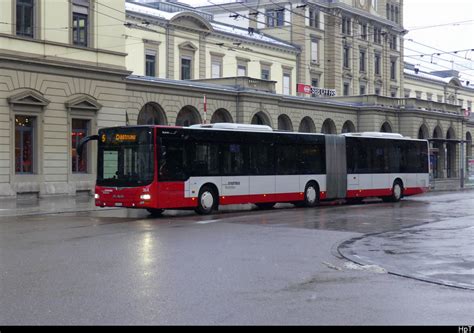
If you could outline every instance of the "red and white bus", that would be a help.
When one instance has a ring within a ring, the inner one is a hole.
[[[368,197],[379,197],[386,201],[399,201],[402,197],[422,193],[428,190],[429,182],[428,141],[411,139],[398,134],[371,132],[333,135],[273,131],[269,126],[221,123],[186,127],[152,126],[117,127],[100,129],[98,134],[83,141],[98,139],[98,164],[95,203],[101,207],[123,207],[147,209],[151,214],[161,214],[162,210],[193,208],[200,214],[209,214],[220,205],[252,203],[262,208],[270,208],[277,203],[283,202],[310,207],[316,206],[321,200],[345,199],[355,201]]]

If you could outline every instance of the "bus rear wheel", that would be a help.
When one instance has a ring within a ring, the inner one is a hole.
[[[203,186],[200,191],[199,193],[198,200],[198,205],[195,211],[199,214],[203,215],[210,214],[217,205],[217,197],[211,187],[207,186]]]
[[[385,202],[399,202],[401,199],[403,195],[403,186],[399,180],[396,180],[393,185],[392,192],[392,194],[388,197],[384,197],[383,200]]]
[[[309,207],[314,207],[318,205],[319,201],[319,187],[315,182],[311,182],[306,185],[304,195],[304,206]]]

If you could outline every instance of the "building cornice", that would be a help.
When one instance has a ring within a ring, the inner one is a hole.
[[[119,56],[124,57],[128,55],[122,52],[112,51],[104,49],[87,47],[76,46],[71,44],[65,43],[55,42],[53,41],[36,39],[23,37],[4,33],[0,33],[0,38],[6,38],[21,41],[50,46],[58,46],[74,50],[71,52],[80,52],[78,51],[87,52],[100,53]]]
[[[41,73],[65,76],[72,76],[80,78],[105,80],[116,81],[123,81],[124,78],[131,74],[129,70],[100,66],[89,65],[69,59],[63,59],[59,60],[55,59],[33,56],[4,53],[0,53],[0,68],[5,69],[18,70],[20,67],[22,70]]]

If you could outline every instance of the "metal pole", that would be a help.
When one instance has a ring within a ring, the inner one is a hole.
[[[464,188],[464,151],[464,142],[465,141],[461,140],[460,147],[461,151],[460,158],[461,159],[460,164],[460,187],[463,188]]]

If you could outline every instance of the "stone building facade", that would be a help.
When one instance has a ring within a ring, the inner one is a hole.
[[[297,79],[299,83],[337,90],[338,96],[374,94],[393,97],[403,97],[403,37],[406,32],[403,28],[403,0],[370,0],[306,1],[296,0],[281,2],[269,0],[252,0],[248,1],[205,6],[200,9],[214,14],[214,19],[218,21],[255,29],[261,32],[284,40],[298,46],[301,50],[298,60]]]
[[[144,124],[185,125],[203,122],[231,122],[267,124],[276,129],[309,132],[335,133],[361,131],[391,131],[414,137],[426,132],[429,139],[438,125],[444,139],[449,132],[453,141],[472,136],[474,122],[463,113],[459,105],[424,100],[412,97],[400,98],[372,94],[325,99],[283,94],[283,81],[273,80],[274,75],[283,76],[285,71],[273,72],[274,66],[282,61],[289,62],[282,69],[293,67],[295,76],[298,66],[299,48],[274,39],[260,45],[250,38],[228,31],[218,31],[194,12],[182,11],[170,18],[157,18],[155,23],[196,34],[191,39],[171,42],[152,33],[150,26],[137,28],[138,19],[154,19],[126,9],[126,4],[108,0],[85,0],[57,1],[55,7],[42,0],[1,1],[0,19],[9,29],[0,31],[0,198],[19,198],[26,196],[76,195],[81,192],[91,193],[94,189],[96,162],[96,145],[90,144],[82,156],[77,156],[76,146],[79,139],[107,126]],[[248,54],[248,75],[237,76],[239,58],[229,50],[229,76],[212,77],[212,58],[220,47],[219,37],[222,43],[251,43],[255,54]],[[192,51],[196,59],[195,80],[179,80],[176,64],[180,64],[179,51]],[[440,163],[438,177],[456,177],[461,157],[458,143],[448,157],[451,164]],[[147,47],[158,47],[158,74],[165,68],[164,75],[144,76]],[[15,14],[17,10],[30,10],[36,19],[29,21]],[[131,39],[138,50],[132,57],[143,59],[137,67],[131,64]],[[261,70],[271,62],[271,79],[261,79]],[[172,19],[179,19],[179,25],[169,26]],[[207,113],[204,113],[204,94],[207,102]],[[269,57],[262,63],[259,54]],[[201,34],[205,35],[208,44],[204,43]],[[166,62],[167,57],[172,57],[174,62]],[[294,77],[291,82],[292,88],[297,81]]]

